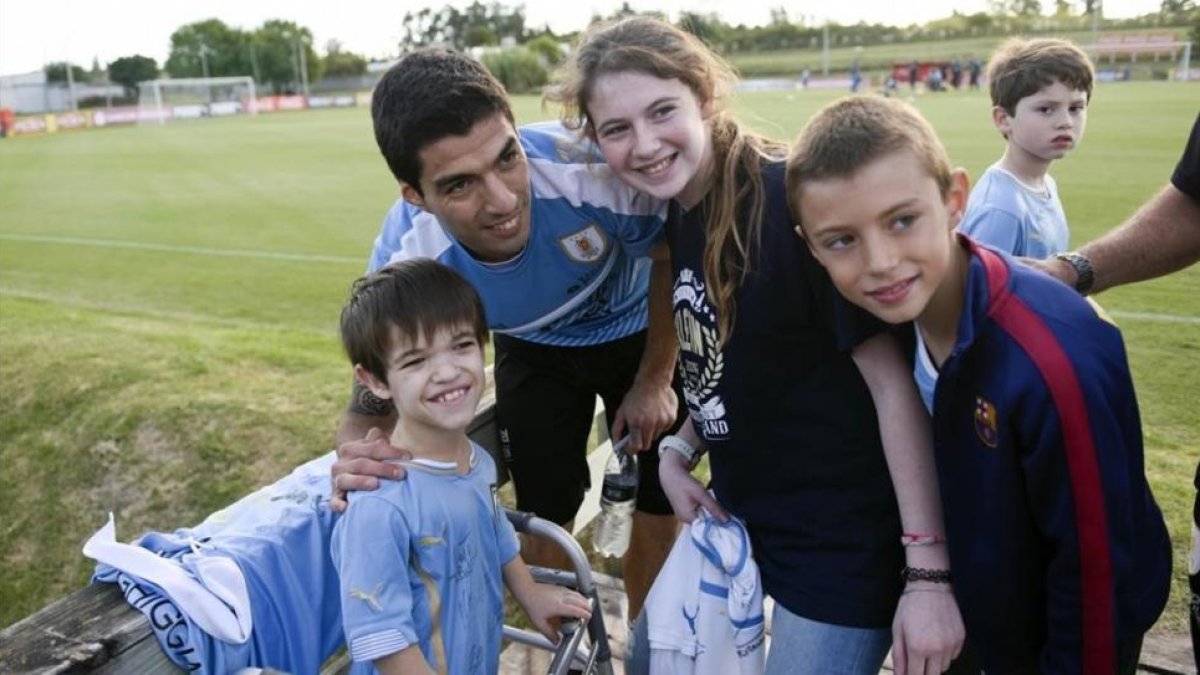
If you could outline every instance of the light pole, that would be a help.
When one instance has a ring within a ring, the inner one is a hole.
[[[289,31],[285,31],[283,35],[285,39],[289,40],[293,49],[293,58],[291,59],[293,66],[298,72],[297,83],[301,86],[301,91],[307,103],[309,92],[306,64],[306,57],[301,34]]]
[[[200,42],[198,50],[197,50],[201,60],[203,78],[208,79],[209,77],[209,73],[208,54],[212,51],[205,42]]]

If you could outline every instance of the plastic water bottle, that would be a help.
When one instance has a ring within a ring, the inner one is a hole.
[[[624,451],[630,441],[627,436],[616,444],[606,466],[601,495],[601,512],[598,517],[592,540],[593,550],[606,557],[622,557],[629,547],[638,483],[637,460],[635,454]]]

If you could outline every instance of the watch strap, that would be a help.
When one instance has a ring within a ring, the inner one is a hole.
[[[670,434],[663,437],[659,442],[658,454],[660,458],[669,450],[673,450],[681,455],[691,464],[695,464],[698,454],[697,449],[692,445],[678,435]]]
[[[1057,260],[1065,262],[1071,266],[1075,271],[1077,276],[1074,288],[1080,295],[1087,295],[1093,287],[1094,281],[1094,269],[1090,260],[1085,256],[1079,252],[1071,251],[1072,252],[1059,253],[1054,256]]]

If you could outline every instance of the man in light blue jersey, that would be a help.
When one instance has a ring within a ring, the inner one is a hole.
[[[472,283],[483,299],[489,325],[494,331],[497,414],[505,457],[516,488],[518,507],[570,528],[589,482],[585,451],[596,394],[603,398],[615,438],[631,434],[631,447],[644,451],[676,424],[679,400],[671,386],[676,349],[669,308],[649,308],[649,283],[670,284],[670,266],[653,264],[666,207],[616,181],[598,156],[555,123],[517,128],[503,88],[482,66],[465,55],[445,50],[421,50],[405,56],[375,87],[372,108],[376,140],[400,186],[401,198],[387,215],[367,269],[414,257],[435,259],[455,269]],[[397,466],[379,461],[405,453],[385,441],[396,417],[359,386],[337,432],[341,460],[333,469],[339,490],[374,489],[378,477],[396,477]],[[631,614],[635,615],[674,538],[675,522],[658,482],[656,452],[641,454],[638,506],[624,572]],[[530,538],[524,542],[524,557],[533,564],[565,566],[567,562],[555,545]]]

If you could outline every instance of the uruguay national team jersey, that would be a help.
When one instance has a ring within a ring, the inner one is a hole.
[[[178,667],[191,672],[225,674],[247,667],[266,667],[291,673],[314,673],[343,643],[337,579],[329,549],[335,518],[328,506],[330,468],[337,455],[333,452],[298,467],[288,476],[209,516],[201,525],[168,533],[148,533],[132,545],[117,542],[112,522],[90,539],[83,552],[100,561],[93,580],[118,584],[128,603],[146,615],[164,652]]]
[[[978,241],[1012,255],[1044,260],[1069,249],[1069,231],[1066,217],[1057,193],[1056,181],[1049,175],[1044,176],[1045,191],[1038,191],[1024,184],[1012,174],[996,165],[987,169],[971,191],[966,212],[958,229]]]
[[[491,330],[536,343],[557,346],[581,346],[608,343],[643,330],[646,326],[648,280],[651,261],[646,256],[661,235],[666,205],[622,184],[591,146],[584,145],[556,122],[520,127],[518,134],[527,157],[531,187],[531,234],[526,248],[514,259],[498,264],[481,263],[447,233],[435,216],[399,199],[388,213],[371,255],[368,271],[373,271],[392,261],[419,257],[436,259],[460,272],[481,295]]]
[[[503,619],[503,590],[502,567],[520,553],[515,531],[495,500],[496,468],[490,455],[472,442],[469,472],[460,475],[454,464],[424,460],[407,461],[408,473],[404,481],[383,481],[377,491],[350,493],[350,506],[335,527],[331,551],[341,579],[341,600],[348,646],[356,673],[375,672],[371,661],[393,654],[411,646],[419,646],[428,664],[441,673],[494,673],[498,671]]]

